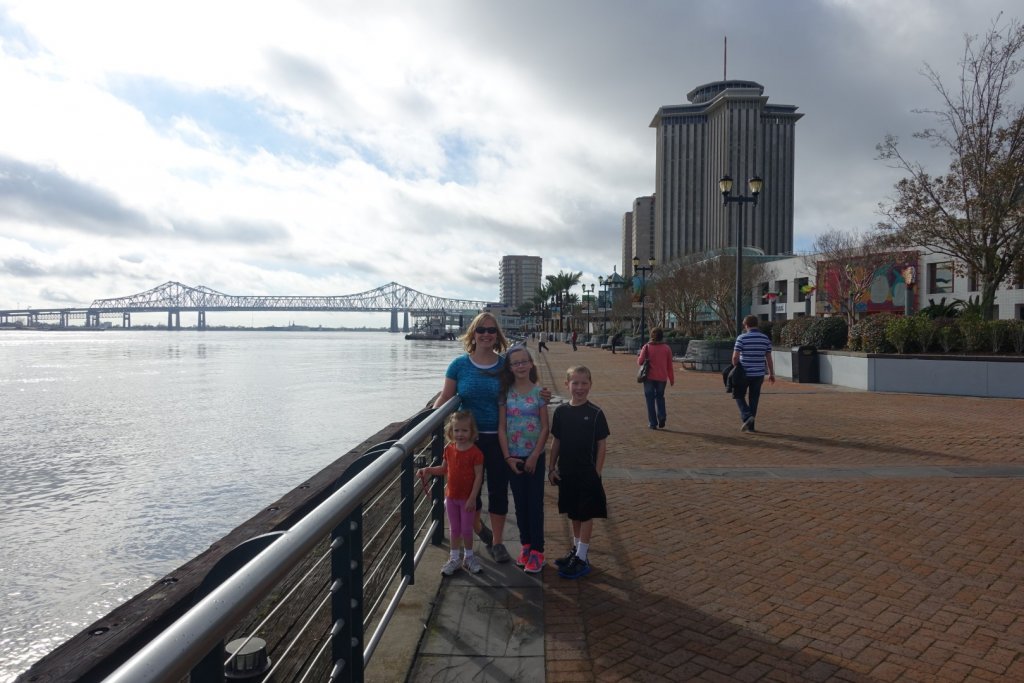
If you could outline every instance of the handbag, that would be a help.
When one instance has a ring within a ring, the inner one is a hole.
[[[650,367],[650,363],[649,358],[645,358],[637,373],[637,383],[644,383],[647,379]]]

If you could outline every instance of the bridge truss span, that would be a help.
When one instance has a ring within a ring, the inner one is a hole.
[[[137,311],[176,309],[186,311],[341,311],[388,312],[396,310],[405,310],[415,314],[428,314],[434,312],[462,313],[481,310],[489,304],[483,301],[445,298],[427,294],[394,282],[360,293],[336,296],[295,296],[233,295],[225,294],[204,286],[193,287],[172,281],[146,291],[125,297],[93,300],[90,310]]]
[[[0,322],[8,322],[13,318],[23,317],[30,326],[50,320],[57,321],[64,328],[72,318],[84,318],[87,327],[100,327],[100,315],[121,314],[124,326],[130,326],[131,313],[168,312],[168,327],[180,328],[180,312],[197,312],[199,328],[206,328],[206,312],[307,311],[340,312],[386,312],[391,314],[391,331],[399,332],[398,313],[404,312],[403,330],[409,331],[408,315],[434,317],[444,320],[473,314],[491,305],[485,301],[448,298],[427,294],[394,282],[360,293],[335,296],[308,295],[304,296],[237,295],[226,294],[204,286],[191,286],[170,281],[151,289],[128,296],[94,300],[87,309],[76,308],[0,311]]]

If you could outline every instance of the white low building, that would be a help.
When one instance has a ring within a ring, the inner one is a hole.
[[[808,256],[779,256],[764,263],[765,280],[759,283],[750,294],[753,302],[751,312],[763,320],[790,319],[805,315],[828,315],[836,313],[816,291],[805,295],[801,290],[806,285],[819,285]],[[916,311],[945,299],[947,304],[957,300],[965,301],[980,296],[977,278],[960,267],[955,267],[954,261],[946,255],[919,251],[908,252],[915,268],[915,283],[911,290],[911,310]],[[901,272],[903,265],[898,265],[887,272],[878,274],[868,294],[856,303],[859,313],[866,314],[884,312],[904,313],[907,291]],[[997,291],[995,302],[995,319],[1024,319],[1024,273],[1017,273],[1016,277],[1002,284]]]

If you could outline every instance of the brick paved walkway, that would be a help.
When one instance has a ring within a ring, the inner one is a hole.
[[[611,518],[596,523],[591,552],[593,574],[580,581],[562,580],[550,566],[543,575],[544,661],[546,681],[1024,681],[1024,401],[873,393],[782,380],[764,390],[755,434],[740,433],[738,414],[718,375],[678,371],[676,385],[667,389],[668,423],[665,431],[649,431],[633,356],[552,342],[539,363],[543,383],[564,394],[564,370],[571,364],[588,364],[596,379],[591,399],[607,411],[611,432],[605,476]],[[568,523],[558,516],[553,489],[546,500],[548,559],[563,553],[570,539]]]
[[[607,411],[611,425],[606,482],[612,518],[597,525],[592,551],[594,574],[576,583],[545,575],[546,672],[548,681],[625,680],[848,680],[853,681],[1024,680],[1024,477],[1024,403],[1019,401],[869,393],[782,381],[764,391],[756,435],[740,433],[737,412],[716,374],[682,373],[668,390],[668,429],[649,431],[633,357],[554,344],[542,365],[560,375],[571,362],[589,364],[596,378],[592,399]],[[549,546],[561,548],[568,534],[549,497]],[[971,469],[1003,465],[1010,476],[968,476]],[[708,477],[665,476],[665,471],[714,468]],[[787,470],[798,470],[794,478],[779,478]]]

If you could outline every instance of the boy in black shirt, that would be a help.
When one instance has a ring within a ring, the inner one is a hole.
[[[557,406],[552,419],[551,433],[553,438],[548,480],[559,486],[558,504],[559,512],[567,515],[571,521],[573,530],[573,547],[566,556],[555,561],[560,577],[572,579],[580,578],[591,572],[588,556],[594,518],[607,518],[606,498],[601,479],[606,450],[606,439],[610,434],[607,421],[602,410],[587,400],[593,379],[590,370],[582,365],[567,370],[566,385],[570,393],[570,403]]]

